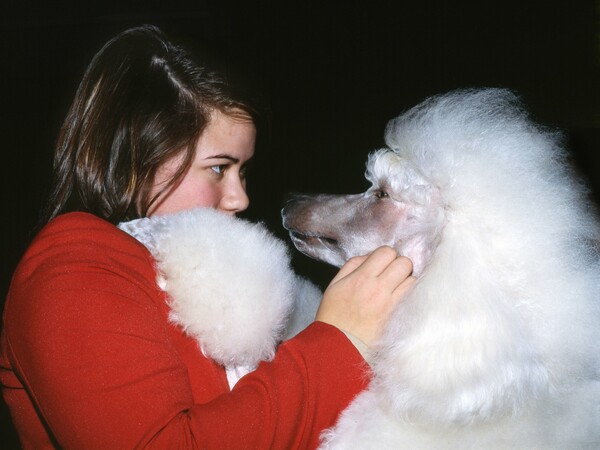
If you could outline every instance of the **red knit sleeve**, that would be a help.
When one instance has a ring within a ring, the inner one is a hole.
[[[15,419],[20,435],[26,436],[34,414],[50,431],[58,446],[65,448],[160,448],[277,449],[310,448],[316,446],[320,430],[333,425],[338,414],[366,384],[364,361],[342,333],[328,325],[316,323],[292,340],[281,346],[273,362],[264,364],[238,382],[234,390],[202,405],[193,403],[188,372],[169,339],[165,317],[160,311],[153,269],[146,250],[112,226],[90,216],[81,214],[72,216],[46,230],[34,244],[15,275],[6,306],[2,358],[9,361],[16,378],[24,385],[33,405],[26,405],[22,397],[6,398],[12,409],[32,410]]]
[[[231,394],[210,405],[196,406],[190,411],[190,417],[204,448],[238,449],[242,448],[263,449],[298,449],[313,448],[317,447],[320,431],[333,425],[338,415],[358,392],[364,388],[367,380],[364,368],[364,361],[342,333],[329,325],[316,322],[295,338],[281,346],[274,361],[270,363],[264,363],[254,372],[247,375],[238,382]],[[206,413],[214,408],[219,413],[206,418]],[[236,432],[232,432],[231,424],[238,424]]]

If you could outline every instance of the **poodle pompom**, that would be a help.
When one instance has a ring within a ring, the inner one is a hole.
[[[210,209],[201,208],[170,215],[139,219],[120,226],[147,246],[156,259],[160,277],[159,284],[170,296],[171,320],[183,328],[185,332],[198,340],[205,355],[226,366],[256,366],[260,360],[272,360],[277,345],[282,338],[293,307],[298,281],[290,266],[288,251],[284,243],[271,235],[264,226],[228,216]]]

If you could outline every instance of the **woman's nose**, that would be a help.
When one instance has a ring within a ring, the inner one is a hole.
[[[234,176],[227,184],[219,207],[223,211],[232,214],[236,214],[243,211],[249,207],[249,198],[246,192],[245,181],[238,176]]]

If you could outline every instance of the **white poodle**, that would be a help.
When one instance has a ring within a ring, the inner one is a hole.
[[[379,245],[389,245],[413,260],[418,283],[394,313],[372,357],[373,380],[368,390],[358,396],[343,414],[335,427],[324,434],[323,449],[555,449],[600,448],[600,256],[594,244],[600,230],[583,186],[569,168],[559,135],[532,123],[512,92],[500,89],[461,90],[431,98],[390,122],[385,133],[387,147],[370,155],[366,175],[373,187],[360,195],[298,197],[283,209],[284,224],[297,248],[308,255],[339,266],[351,256],[368,253]]]

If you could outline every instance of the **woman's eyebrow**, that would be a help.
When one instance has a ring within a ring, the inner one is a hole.
[[[205,160],[214,159],[225,159],[230,161],[235,164],[239,162],[240,161],[239,159],[229,155],[225,154],[218,154],[216,155],[211,155],[204,158]]]

